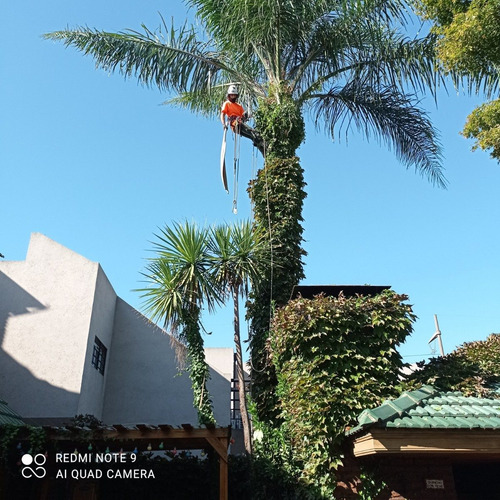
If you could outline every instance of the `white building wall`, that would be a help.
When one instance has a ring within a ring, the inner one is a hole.
[[[102,418],[104,395],[109,363],[107,358],[103,375],[92,364],[92,359],[96,336],[103,344],[107,350],[108,359],[112,342],[115,311],[117,297],[101,267],[99,265],[97,276],[90,327],[86,349],[86,354],[79,399],[77,414],[92,414],[98,419]]]
[[[192,392],[189,378],[186,373],[179,374],[174,350],[171,345],[171,337],[154,325],[124,301],[118,298],[115,313],[115,328],[109,361],[103,418],[106,423],[144,423],[157,424],[166,423],[170,424],[197,423],[197,415],[192,403]]]
[[[24,417],[62,417],[76,415],[78,408],[78,402],[84,366],[98,264],[91,262],[41,234],[33,233],[25,262],[0,262],[0,271],[3,275],[0,305],[0,316],[3,320],[0,333],[0,395],[16,411]],[[23,307],[22,303],[33,304]]]
[[[197,413],[193,406],[191,383],[186,372],[179,373],[175,352],[169,336],[117,296],[99,264],[90,261],[41,234],[33,233],[25,262],[0,261],[0,398],[6,400],[13,409],[26,418],[47,418],[68,419],[78,414],[92,414],[107,423],[140,423],[197,424]],[[230,380],[232,373],[233,349],[207,350],[207,357],[214,365],[208,386],[214,403],[215,416],[219,425],[228,425],[230,420]],[[104,376],[91,364],[95,335],[108,348]]]
[[[234,352],[232,347],[224,347],[222,348],[205,348],[205,354],[207,363],[218,373],[225,379],[230,382],[233,377],[234,367]]]
[[[118,297],[115,318],[115,329],[112,343],[105,397],[103,420],[108,424],[119,423],[143,423],[156,424],[167,423],[175,426],[184,423],[197,424],[197,413],[193,406],[193,396],[190,380],[186,371],[180,371],[172,343],[176,342],[169,334],[151,323],[143,316]],[[230,381],[212,368],[209,389],[213,399],[215,416],[218,425],[229,425],[230,415]]]

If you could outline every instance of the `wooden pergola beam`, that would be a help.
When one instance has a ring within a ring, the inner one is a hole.
[[[227,439],[228,443],[230,438],[230,429],[226,428],[205,429],[201,428],[181,429],[172,428],[150,427],[146,432],[138,428],[126,428],[123,426],[114,425],[112,429],[103,428],[102,430],[98,429],[79,434],[96,440],[139,440],[143,439],[156,440],[178,439],[185,440],[187,445],[189,441],[199,441],[208,438],[206,437]],[[77,433],[64,434],[48,429],[50,439],[64,441]]]
[[[175,428],[169,425],[152,426],[144,424],[138,424],[134,426],[126,426],[118,424],[109,427],[102,427],[91,430],[80,431],[76,429],[71,430],[58,428],[44,427],[47,432],[49,440],[61,442],[71,442],[83,437],[97,443],[103,443],[109,441],[132,441],[140,449],[146,449],[149,444],[156,450],[161,442],[165,449],[202,449],[210,447],[216,452],[219,458],[219,500],[228,500],[228,450],[231,434],[231,427],[217,428],[213,426],[206,428],[196,428],[189,424],[184,424],[179,428]]]

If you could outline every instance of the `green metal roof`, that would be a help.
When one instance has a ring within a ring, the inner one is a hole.
[[[358,425],[345,434],[349,435],[358,433],[370,427],[388,428],[423,429],[500,429],[500,399],[492,399],[463,396],[461,392],[440,392],[431,386],[423,386],[421,389],[404,393],[397,399],[384,402],[381,406],[371,410],[365,410],[358,416]]]
[[[0,400],[0,425],[15,425],[24,426],[25,422],[21,418],[15,411],[11,409],[5,401]]]

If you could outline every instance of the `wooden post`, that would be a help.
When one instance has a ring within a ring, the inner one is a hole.
[[[225,459],[221,456],[219,458],[220,487],[219,485],[220,491],[219,500],[228,500],[228,468],[227,455]]]
[[[6,483],[7,481],[6,476],[5,476],[3,467],[4,466],[0,467],[0,499],[2,500],[6,500],[6,497],[4,496],[7,485]]]
[[[40,485],[39,496],[38,495],[39,500],[47,500],[49,499],[50,487],[50,481],[48,477],[45,477]]]
[[[206,439],[219,456],[219,500],[228,500],[228,466],[227,443],[227,439],[223,438],[219,438],[208,436],[207,435]]]

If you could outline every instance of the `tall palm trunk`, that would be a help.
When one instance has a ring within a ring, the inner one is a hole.
[[[269,360],[266,346],[273,308],[285,305],[290,298],[293,288],[304,277],[302,257],[307,254],[302,248],[302,213],[303,201],[305,197],[303,170],[295,153],[304,138],[304,122],[299,108],[285,89],[280,91],[277,97],[267,99],[260,102],[256,118],[258,131],[264,139],[266,146],[265,167],[258,172],[257,179],[250,184],[249,193],[254,205],[254,224],[266,234],[270,245],[270,258],[262,277],[254,286],[248,311],[251,321],[252,396],[256,404],[259,418],[264,421],[275,419],[278,412],[276,405],[277,401],[274,390],[277,381],[274,369]]]
[[[239,405],[243,428],[244,442],[245,449],[248,454],[252,454],[251,427],[247,408],[246,393],[246,389],[243,364],[241,341],[239,315],[239,288],[237,285],[232,287],[232,291],[234,306],[234,338],[236,354],[236,366],[238,382],[239,396]]]

